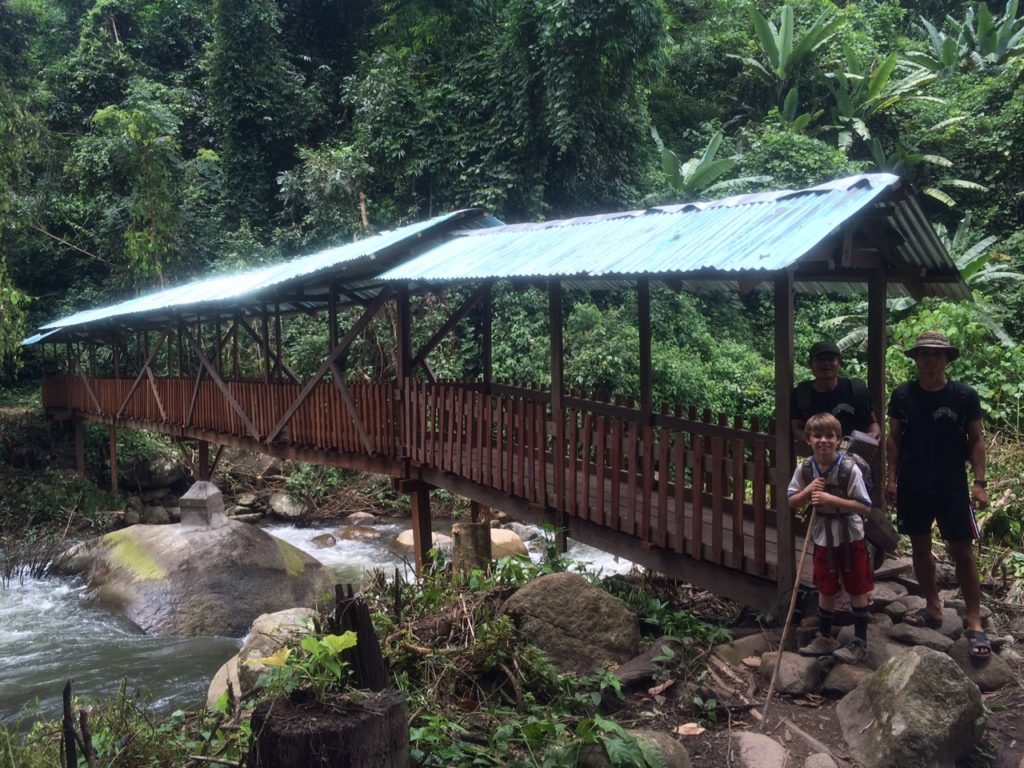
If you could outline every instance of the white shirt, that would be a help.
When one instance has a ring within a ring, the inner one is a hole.
[[[812,535],[815,545],[829,546],[829,533],[826,526],[831,526],[831,542],[834,546],[846,541],[856,541],[864,538],[864,527],[861,515],[844,513],[836,514],[827,514],[839,510],[833,505],[827,505],[819,508],[819,514],[815,516],[815,523]],[[844,454],[839,451],[831,465],[823,470],[812,456],[808,459],[813,471],[813,478],[824,477],[826,484],[826,492],[853,500],[863,505],[866,513],[871,507],[871,501],[866,488],[860,468],[854,463],[852,467],[847,489],[839,489],[839,467]],[[803,462],[796,469],[787,490],[787,498],[792,496],[805,488],[807,484],[804,480]],[[848,533],[844,536],[843,527],[847,527]]]

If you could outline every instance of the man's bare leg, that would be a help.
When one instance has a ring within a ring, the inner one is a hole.
[[[978,630],[982,629],[980,614],[981,591],[972,540],[958,542],[947,542],[948,549],[955,564],[957,577],[965,601],[967,613],[967,629]]]
[[[937,621],[941,621],[943,616],[941,604],[939,598],[936,577],[935,561],[932,552],[932,538],[930,534],[910,536],[912,547],[912,556],[914,573],[926,601],[928,613]]]

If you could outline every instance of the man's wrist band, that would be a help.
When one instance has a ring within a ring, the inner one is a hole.
[[[983,479],[976,479],[973,484],[984,489],[987,488],[987,481]]]

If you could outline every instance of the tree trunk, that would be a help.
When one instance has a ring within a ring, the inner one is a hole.
[[[250,718],[253,737],[247,764],[251,768],[409,768],[408,712],[404,695],[394,688],[354,701],[329,701],[326,705],[311,699],[303,703],[293,701],[287,696],[282,696],[271,702],[260,702]]]

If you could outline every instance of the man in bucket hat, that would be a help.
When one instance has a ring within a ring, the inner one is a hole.
[[[969,639],[971,656],[982,660],[991,654],[991,646],[980,622],[980,588],[972,542],[979,536],[972,505],[983,508],[987,503],[985,470],[986,458],[980,401],[977,392],[966,384],[946,378],[946,368],[960,353],[941,332],[925,332],[904,353],[915,361],[919,379],[900,385],[891,396],[888,407],[890,426],[887,444],[888,480],[885,497],[896,506],[899,531],[911,537],[914,572],[926,602],[926,607],[907,614],[903,620],[910,625],[937,628],[942,624],[942,605],[939,598],[932,550],[932,525],[935,521],[953,559],[967,609],[965,636]],[[971,464],[974,486],[968,487],[965,463]]]

